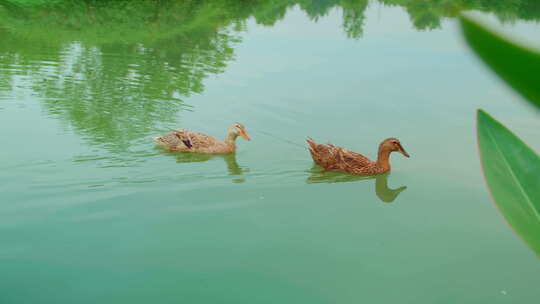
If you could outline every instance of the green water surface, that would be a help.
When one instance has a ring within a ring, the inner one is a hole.
[[[77,303],[309,303],[537,303],[540,296],[540,261],[512,231],[490,199],[481,173],[475,134],[475,112],[478,107],[489,111],[539,152],[539,115],[486,69],[465,45],[454,17],[469,10],[498,29],[538,47],[540,7],[534,0],[490,1],[351,0],[337,1],[161,1],[34,1],[0,1],[0,304]],[[391,155],[392,173],[372,179],[333,173],[322,174],[312,162],[303,140],[308,136],[375,157],[378,143],[386,137],[398,137],[412,158]],[[243,122],[252,141],[238,140],[238,151],[232,156],[213,156],[172,153],[156,147],[150,138],[176,128],[188,128],[222,138],[231,122]]]

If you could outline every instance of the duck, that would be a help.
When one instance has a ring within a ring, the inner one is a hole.
[[[332,144],[317,144],[313,139],[308,137],[306,140],[310,154],[314,162],[323,169],[322,172],[327,171],[339,171],[357,175],[374,175],[383,174],[390,171],[390,166],[389,157],[392,152],[398,152],[408,158],[410,157],[397,138],[388,138],[384,140],[379,144],[377,161],[373,161],[361,154],[352,151],[342,147],[336,146]]]
[[[170,150],[184,152],[193,152],[207,154],[229,154],[235,152],[236,148],[235,142],[238,136],[240,136],[246,140],[250,141],[250,137],[247,134],[245,127],[239,123],[234,123],[228,128],[224,142],[213,137],[202,133],[195,132],[185,129],[174,130],[170,133],[155,137],[153,139],[157,144]]]

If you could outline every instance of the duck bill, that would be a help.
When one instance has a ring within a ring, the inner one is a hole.
[[[403,145],[399,144],[399,152],[405,156],[405,157],[409,158],[410,156],[405,150],[402,146]]]
[[[239,133],[240,136],[244,139],[250,141],[250,137],[242,131],[242,132]]]

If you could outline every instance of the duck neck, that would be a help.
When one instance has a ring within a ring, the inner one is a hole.
[[[229,132],[226,137],[224,142],[225,142],[226,145],[231,147],[234,148],[235,148],[235,142],[238,135],[234,133],[230,132]]]
[[[381,149],[380,148],[378,152],[377,165],[381,167],[385,170],[385,171],[390,170],[390,165],[389,161],[390,153],[391,151]]]

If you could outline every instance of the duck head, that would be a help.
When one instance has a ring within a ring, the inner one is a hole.
[[[402,154],[406,157],[410,157],[408,153],[405,150],[398,139],[394,138],[388,138],[383,141],[380,145],[379,150],[382,151],[389,152],[387,153],[394,152],[398,152]]]
[[[234,123],[228,130],[227,135],[228,133],[228,137],[232,137],[231,136],[235,138],[238,136],[240,136],[246,140],[250,140],[250,138],[246,133],[245,127],[242,124],[238,123]]]

